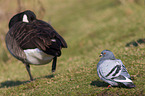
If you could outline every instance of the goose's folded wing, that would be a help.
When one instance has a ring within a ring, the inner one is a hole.
[[[36,25],[34,22],[34,24],[24,23],[20,22],[16,24],[10,29],[11,33],[11,36],[15,39],[17,43],[20,47],[20,48],[24,50],[27,49],[31,49],[38,48],[43,51],[47,53],[47,54],[60,56],[61,54],[61,52],[60,51],[63,46],[62,41],[58,38],[59,36],[60,35],[56,33],[55,30],[50,27],[49,27],[45,25],[43,27],[43,24],[38,24],[41,23],[36,21]],[[66,45],[65,47],[67,47]]]
[[[46,29],[44,30],[49,30],[49,34],[53,35],[55,38],[59,39],[60,43],[61,41],[61,45],[63,48],[67,48],[67,44],[65,40],[57,33],[51,25],[43,21],[39,20],[38,20],[34,23],[37,23],[37,27],[40,27]]]

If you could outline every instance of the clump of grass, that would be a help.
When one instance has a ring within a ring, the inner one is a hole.
[[[0,46],[1,50],[0,51],[0,61],[6,63],[8,60],[9,59],[6,51],[2,46]]]

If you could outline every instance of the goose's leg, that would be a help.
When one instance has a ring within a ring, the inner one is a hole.
[[[53,59],[52,68],[52,72],[55,72],[56,66],[57,58],[56,55]]]
[[[30,78],[30,81],[33,81],[33,78],[30,71],[30,65],[25,63],[24,62],[25,65]]]

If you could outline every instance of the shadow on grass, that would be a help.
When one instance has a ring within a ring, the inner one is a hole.
[[[6,88],[15,86],[19,86],[19,85],[31,82],[32,81],[26,80],[28,81],[5,81],[1,83],[0,84],[0,88],[5,88],[6,86]],[[38,79],[45,78],[53,78],[54,77],[53,73],[52,75],[47,75],[42,77],[34,78],[34,81]]]
[[[126,44],[126,47],[135,46],[136,47],[143,43],[145,44],[145,39],[139,39],[135,41],[132,41]]]
[[[109,84],[102,81],[96,80],[97,81],[92,81],[90,85],[100,87],[108,87],[109,85]]]
[[[52,74],[50,75],[48,75],[35,78],[34,81],[37,79],[45,78],[50,79],[54,77],[54,75]]]
[[[90,85],[100,87],[106,87],[106,88],[110,85],[107,83],[102,81],[96,80],[97,81],[92,81]],[[130,88],[125,86],[124,84],[120,83],[119,85],[121,86],[112,86],[115,88],[121,88],[132,89]],[[133,87],[132,86],[132,88],[133,88]]]
[[[51,75],[47,75],[41,78],[53,78],[54,76],[52,73]]]
[[[1,83],[0,84],[0,88],[11,87],[20,85],[31,81],[5,81]]]

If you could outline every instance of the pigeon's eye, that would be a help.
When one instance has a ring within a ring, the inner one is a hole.
[[[104,55],[106,54],[105,52]]]

